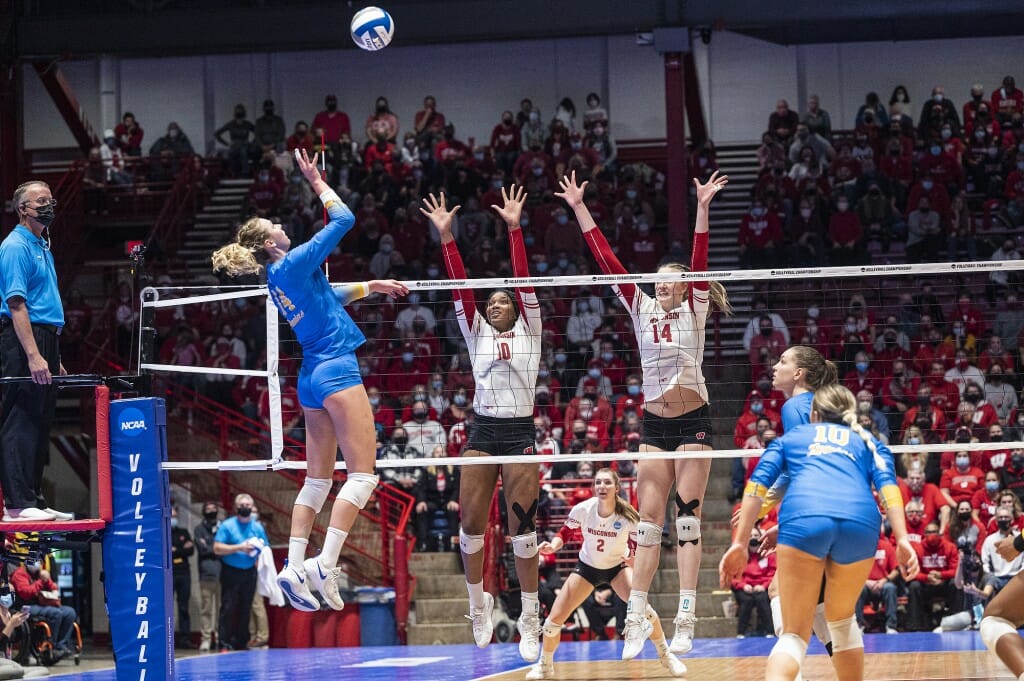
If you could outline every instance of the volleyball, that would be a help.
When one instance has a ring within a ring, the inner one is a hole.
[[[394,21],[388,12],[378,7],[370,6],[358,11],[354,16],[351,22],[351,35],[354,42],[361,48],[368,51],[377,51],[389,45],[393,37],[394,31]]]

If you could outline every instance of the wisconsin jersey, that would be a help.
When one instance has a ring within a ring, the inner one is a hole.
[[[621,516],[613,513],[610,517],[601,517],[598,512],[599,502],[598,497],[593,497],[572,507],[564,527],[571,533],[579,532],[582,540],[582,546],[579,557],[582,562],[600,570],[612,568],[620,565],[629,554],[637,539],[637,526]]]
[[[766,448],[750,480],[769,489],[784,471],[789,474],[790,480],[784,503],[781,507],[779,521],[784,524],[788,519],[813,516],[848,519],[878,528],[880,520],[877,504],[872,493],[871,484],[880,490],[886,485],[896,485],[892,453],[887,447],[875,438],[874,442],[877,454],[873,454],[862,438],[848,426],[830,423],[800,424],[773,441]]]
[[[330,217],[328,224],[307,242],[291,250],[280,260],[267,266],[267,277],[269,294],[280,312],[292,328],[302,348],[304,361],[318,362],[354,351],[365,342],[365,338],[339,301],[320,266],[337,244],[354,225],[354,216],[332,189],[320,195]]]
[[[496,418],[532,417],[541,349],[541,318],[538,300],[532,286],[515,289],[520,315],[511,330],[499,332],[478,312],[472,289],[455,289],[453,293],[456,316],[471,357],[475,382],[474,409],[476,413]],[[513,271],[516,277],[529,277],[525,251],[520,230],[512,230],[509,235],[511,247]],[[466,274],[455,242],[442,245],[448,275],[454,279],[464,279]]]
[[[617,284],[612,287],[631,315],[640,353],[643,377],[643,393],[646,401],[656,400],[678,384],[697,392],[706,404],[710,399],[702,371],[702,364],[705,346],[705,329],[709,306],[708,283],[695,281],[690,287],[689,296],[679,307],[666,312],[657,300],[649,296],[634,284]],[[608,274],[628,273],[615,256],[600,229],[592,229],[584,235],[602,271]],[[692,271],[705,271],[707,264],[707,232],[694,234],[693,252],[691,267]]]

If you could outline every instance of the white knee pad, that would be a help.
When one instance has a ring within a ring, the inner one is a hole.
[[[537,532],[530,532],[512,537],[511,541],[514,553],[516,557],[526,559],[532,558],[537,555],[538,551]]]
[[[562,625],[552,622],[550,618],[546,618],[543,624],[542,630],[544,638],[554,638],[561,637]]]
[[[337,497],[352,504],[362,510],[367,504],[379,481],[379,476],[374,474],[360,473],[350,473],[346,481],[342,486]]]
[[[809,644],[796,634],[788,633],[779,637],[770,654],[771,655],[781,654],[789,656],[796,661],[798,665],[802,666],[808,645]]]
[[[831,636],[832,648],[833,653],[860,648],[863,648],[863,635],[861,630],[857,623],[855,616],[850,616],[849,618],[837,621],[828,621],[828,628]]]
[[[662,535],[662,529],[660,525],[651,522],[641,521],[638,525],[637,544],[640,546],[660,546]]]
[[[483,534],[477,535],[466,535],[460,527],[459,534],[459,539],[461,551],[465,554],[469,555],[477,553],[483,550],[485,542]]]
[[[1011,622],[1003,618],[995,616],[984,616],[981,621],[979,629],[980,637],[988,649],[994,654],[996,650],[996,644],[999,639],[1008,634],[1017,635],[1017,629]]]
[[[331,489],[333,485],[333,479],[318,479],[307,476],[295,500],[295,505],[303,505],[313,509],[316,513],[320,512],[329,495]]]
[[[688,542],[698,546],[701,536],[701,521],[699,517],[693,516],[681,516],[676,518],[676,526],[678,543],[681,547]]]

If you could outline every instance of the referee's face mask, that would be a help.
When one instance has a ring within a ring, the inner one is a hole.
[[[27,217],[34,219],[45,227],[49,227],[55,219],[55,213],[56,201],[52,199],[48,191],[34,198],[22,202],[21,207]]]

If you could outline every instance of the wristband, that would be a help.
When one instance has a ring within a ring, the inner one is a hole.
[[[1024,535],[1019,534],[1014,538],[1013,545],[1014,549],[1020,553],[1024,553]]]

